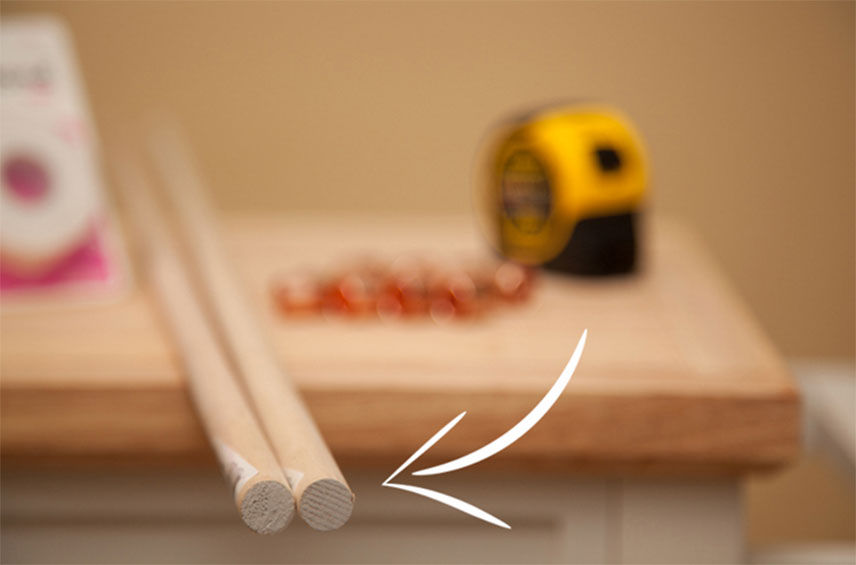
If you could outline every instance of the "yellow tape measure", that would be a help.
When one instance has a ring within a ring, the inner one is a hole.
[[[512,121],[503,127],[490,151],[487,178],[488,209],[499,249],[507,257],[528,265],[540,265],[557,270],[581,274],[611,274],[631,271],[636,263],[636,219],[646,191],[648,173],[642,142],[629,121],[613,109],[592,105],[574,105],[544,109]]]

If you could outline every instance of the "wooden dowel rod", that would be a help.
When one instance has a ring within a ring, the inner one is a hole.
[[[141,175],[141,171],[129,162],[120,162],[116,172],[122,194],[141,248],[144,268],[154,287],[164,316],[179,347],[186,369],[186,377],[193,401],[225,476],[231,482],[235,501],[244,522],[254,531],[265,534],[276,532],[286,527],[293,518],[295,504],[293,494],[254,414],[242,392],[236,377],[205,315],[203,307],[194,292],[188,274],[147,184]]]
[[[202,182],[191,161],[190,153],[175,130],[163,129],[156,132],[150,145],[155,162],[178,219],[177,224],[186,246],[187,256],[196,268],[196,274],[228,350],[242,377],[251,402],[293,490],[301,517],[312,527],[319,530],[332,530],[341,527],[349,518],[353,509],[354,496],[295,387],[279,365],[273,347],[262,331],[218,237],[214,215],[205,197]]]

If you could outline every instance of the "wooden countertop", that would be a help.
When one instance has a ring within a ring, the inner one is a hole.
[[[512,447],[484,463],[482,467],[615,472],[692,473],[739,472],[776,467],[792,459],[799,449],[799,394],[779,357],[688,231],[663,221],[650,226],[644,271],[636,276],[605,280],[544,276],[531,302],[493,311],[481,320],[438,325],[429,320],[397,322],[373,320],[282,319],[275,313],[268,290],[273,274],[296,266],[327,267],[364,253],[391,259],[403,251],[452,258],[487,254],[470,218],[273,216],[242,216],[226,219],[230,251],[263,310],[285,366],[301,390],[334,454],[345,465],[396,466],[460,411],[469,411],[459,425],[423,457],[426,463],[454,458],[494,439],[523,417],[549,389],[566,363],[584,327],[589,329],[588,343],[577,372],[564,394],[539,424]],[[184,385],[181,364],[147,289],[141,288],[117,304],[33,311],[5,308],[0,319],[0,395],[3,464],[81,463],[150,465],[212,458]]]

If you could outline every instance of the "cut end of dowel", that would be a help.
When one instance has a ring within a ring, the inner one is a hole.
[[[272,480],[265,480],[253,485],[244,497],[241,506],[241,517],[248,527],[257,533],[266,534],[276,533],[286,527],[294,517],[294,499],[290,491],[283,483]]]
[[[326,531],[338,529],[348,521],[353,510],[354,502],[354,495],[343,482],[330,478],[324,478],[311,483],[303,492],[300,498],[299,509],[301,516],[308,525],[317,530]]]

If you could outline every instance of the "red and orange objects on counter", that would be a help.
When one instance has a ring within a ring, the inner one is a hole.
[[[503,304],[521,303],[529,298],[536,281],[534,270],[513,262],[482,262],[470,267],[442,267],[423,260],[402,257],[387,265],[375,260],[368,259],[343,270],[332,276],[310,271],[293,271],[279,277],[274,281],[272,291],[278,309],[285,317],[329,315],[355,318],[362,317],[378,317],[382,319],[400,319],[429,317],[438,322],[476,318]]]

